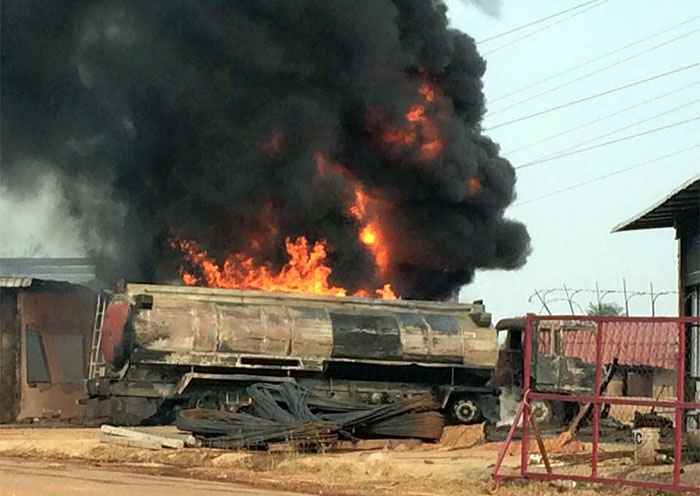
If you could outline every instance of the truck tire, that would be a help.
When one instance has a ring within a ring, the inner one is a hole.
[[[457,399],[451,403],[449,410],[449,419],[451,424],[465,424],[467,425],[476,423],[480,421],[482,417],[482,414],[477,402],[473,398],[463,397]]]
[[[532,417],[538,424],[543,425],[551,425],[554,419],[554,413],[552,405],[549,401],[536,400],[531,402],[530,409],[530,413]]]

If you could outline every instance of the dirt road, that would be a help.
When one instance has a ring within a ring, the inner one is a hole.
[[[68,496],[79,495],[122,496],[134,494],[147,494],[151,496],[208,496],[217,494],[263,496],[298,496],[302,493],[294,493],[261,489],[236,484],[158,476],[115,471],[96,466],[58,463],[36,462],[22,459],[0,458],[0,496]]]
[[[0,496],[55,496],[78,494],[127,496],[133,494],[184,496],[222,493],[264,495],[298,494],[302,493],[341,496],[394,496],[401,494],[416,496],[470,496],[487,493],[491,486],[493,466],[500,444],[488,443],[467,448],[453,449],[437,445],[397,445],[391,448],[342,450],[327,453],[263,452],[232,451],[202,448],[148,450],[101,443],[98,429],[80,428],[0,427]],[[642,468],[635,464],[630,443],[617,445],[604,445],[598,473],[608,477],[670,481],[672,466],[667,464]],[[559,452],[551,460],[557,470],[580,475],[590,473],[590,447],[584,442],[585,451]],[[556,496],[569,485],[540,483],[516,484],[505,484],[498,493],[503,496]],[[582,485],[575,488],[579,496],[595,496],[602,491],[614,491],[617,496],[640,496],[648,493],[643,490],[615,487],[597,488]],[[700,486],[700,463],[684,465],[683,484]],[[505,458],[504,470],[512,472],[518,470],[521,454],[516,450]]]

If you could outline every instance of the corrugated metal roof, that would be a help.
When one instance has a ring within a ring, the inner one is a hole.
[[[22,277],[0,277],[0,287],[9,288],[21,288],[30,287],[32,284],[32,278]]]
[[[603,364],[610,364],[616,357],[620,365],[633,366],[642,366],[668,369],[672,370],[678,367],[679,328],[677,323],[667,322],[650,323],[646,322],[604,322],[602,329],[603,340],[602,353]],[[561,348],[563,356],[572,357],[577,357],[588,363],[595,363],[596,355],[596,326],[592,324],[590,328],[580,327],[569,329],[563,328],[561,339]],[[549,348],[550,333],[540,331],[539,352],[544,354]]]
[[[700,174],[691,179],[651,207],[630,219],[615,226],[611,232],[615,232],[668,227],[673,227],[679,218],[693,215],[700,218]]]
[[[7,279],[29,279],[27,286],[4,286],[8,287],[26,287],[31,285],[31,279],[38,279],[50,281],[62,281],[77,284],[87,283],[96,280],[95,265],[90,258],[0,258],[0,277]],[[14,281],[8,281],[9,284]]]

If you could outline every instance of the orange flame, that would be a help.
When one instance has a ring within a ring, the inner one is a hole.
[[[374,201],[367,195],[359,184],[355,185],[355,202],[349,207],[349,212],[362,226],[359,232],[359,239],[372,253],[380,274],[385,274],[389,265],[389,250],[379,224],[373,217],[375,217],[375,212],[371,212],[371,205]]]
[[[376,243],[377,239],[377,234],[374,229],[374,226],[370,224],[366,226],[361,230],[360,234],[360,238],[363,243],[367,245],[372,245]]]
[[[440,136],[439,128],[426,114],[426,106],[422,104],[416,104],[411,106],[405,115],[408,126],[405,128],[382,123],[383,118],[380,112],[375,109],[369,109],[368,116],[369,125],[381,128],[380,135],[381,142],[391,145],[392,150],[398,151],[411,146],[418,141],[420,144],[421,158],[428,161],[436,158],[443,149],[444,143]],[[419,86],[419,92],[428,103],[432,103],[435,99],[435,91],[426,81]]]
[[[431,102],[433,101],[435,96],[435,92],[433,88],[426,82],[425,81],[420,85],[419,92],[425,97],[426,101]]]
[[[378,221],[377,202],[366,193],[359,182],[350,171],[337,162],[329,162],[322,153],[316,152],[315,157],[317,171],[316,179],[321,180],[326,178],[329,173],[341,176],[354,186],[354,200],[349,206],[347,211],[349,215],[359,222],[360,228],[358,233],[360,241],[371,251],[381,275],[386,274],[389,264],[389,250]]]
[[[302,236],[293,241],[288,238],[284,241],[289,260],[276,274],[270,264],[257,265],[253,258],[241,253],[230,254],[221,267],[196,241],[171,238],[171,245],[182,252],[185,260],[202,274],[201,279],[186,269],[181,269],[183,283],[190,286],[203,285],[210,287],[237,289],[249,289],[296,293],[318,294],[342,297],[347,296],[347,289],[329,284],[332,269],[327,265],[327,243],[319,240],[311,246],[306,238]],[[396,299],[390,285],[386,284],[374,293],[383,299]],[[354,296],[370,297],[366,290],[360,290]]]
[[[477,177],[471,177],[469,180],[469,196],[473,196],[479,193],[482,188],[481,180]]]
[[[283,134],[277,130],[273,130],[270,135],[267,141],[261,144],[263,150],[268,156],[275,157],[279,157],[283,144]]]
[[[397,297],[393,291],[390,284],[386,284],[381,288],[376,290],[375,292],[381,299],[385,299],[390,300],[397,299]]]

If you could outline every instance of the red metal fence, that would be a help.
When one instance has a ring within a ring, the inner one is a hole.
[[[523,337],[523,397],[496,463],[493,476],[497,487],[503,479],[566,480],[579,482],[618,484],[656,489],[700,492],[700,432],[686,432],[686,425],[700,410],[698,380],[690,377],[689,360],[699,358],[690,351],[691,343],[700,352],[700,318],[559,316],[538,316],[530,314],[526,319]],[[503,462],[512,450],[520,433],[520,468],[509,472]],[[562,453],[562,445],[576,445]]]

